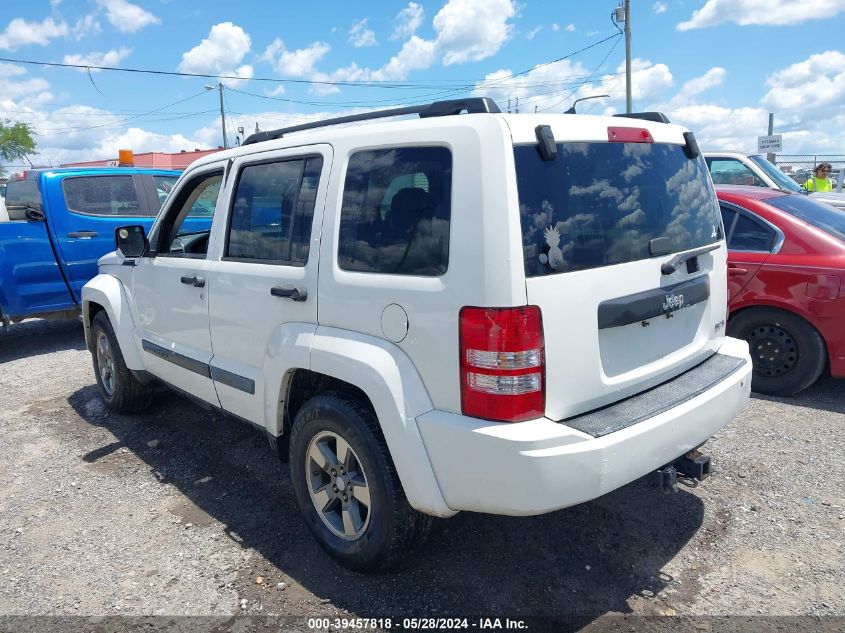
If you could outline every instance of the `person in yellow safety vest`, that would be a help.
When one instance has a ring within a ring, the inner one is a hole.
[[[803,185],[804,189],[811,192],[831,192],[833,189],[832,183],[829,177],[832,167],[829,163],[821,163],[813,170],[813,174]]]

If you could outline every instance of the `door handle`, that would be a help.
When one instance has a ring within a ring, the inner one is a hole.
[[[285,287],[278,286],[276,287],[272,287],[270,291],[271,295],[284,298],[288,298],[294,301],[301,302],[307,300],[307,291],[305,288]]]
[[[747,274],[748,270],[744,268],[736,267],[728,267],[728,272],[729,276],[734,276]]]
[[[75,231],[67,233],[67,237],[72,238],[91,238],[98,237],[99,233],[95,231],[83,230],[81,231]]]
[[[181,276],[180,280],[182,284],[191,285],[195,287],[201,288],[205,286],[205,281],[204,277],[198,276]]]

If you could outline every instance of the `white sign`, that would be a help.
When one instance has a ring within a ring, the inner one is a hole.
[[[758,136],[758,152],[763,153],[773,153],[782,151],[782,137],[781,133],[776,135]]]

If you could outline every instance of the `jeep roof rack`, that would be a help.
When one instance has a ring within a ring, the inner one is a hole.
[[[289,133],[340,124],[413,114],[418,114],[420,118],[447,116],[459,114],[464,111],[471,114],[478,113],[500,113],[501,111],[493,100],[487,97],[439,101],[428,104],[388,109],[316,121],[274,130],[257,132],[246,138],[242,145],[247,145],[270,140],[278,139]]]
[[[651,112],[621,113],[615,114],[612,116],[618,117],[631,118],[645,120],[662,123],[670,123],[669,118],[664,113],[653,111]]]

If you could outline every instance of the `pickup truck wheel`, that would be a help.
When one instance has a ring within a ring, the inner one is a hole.
[[[799,316],[775,308],[753,308],[741,312],[730,321],[728,331],[729,335],[747,340],[753,364],[752,390],[769,395],[790,396],[796,394],[810,386],[819,378],[826,364],[826,348],[823,339],[815,328]]]
[[[94,347],[92,354],[95,375],[102,399],[110,410],[120,413],[128,413],[138,411],[146,407],[149,402],[149,389],[143,385],[134,377],[126,366],[112,326],[106,313],[101,311],[93,318],[91,331]]]
[[[378,571],[394,566],[426,538],[431,518],[414,510],[408,503],[374,415],[353,399],[340,392],[318,395],[306,402],[297,413],[291,433],[290,446],[291,477],[298,504],[310,530],[327,553],[344,565],[356,571]]]

